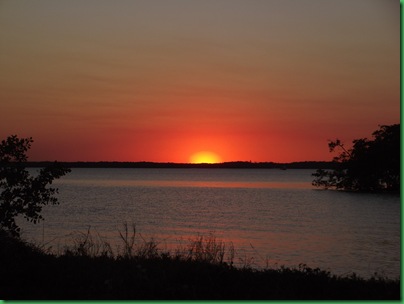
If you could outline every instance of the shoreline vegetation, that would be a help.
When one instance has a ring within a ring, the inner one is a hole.
[[[79,161],[77,162],[56,162],[61,166],[69,168],[204,168],[247,169],[282,169],[280,170],[289,169],[333,169],[341,167],[339,163],[330,161],[308,161],[285,163],[263,162],[240,161],[217,163],[182,163],[160,162],[148,162],[144,161],[138,162],[125,162],[111,161],[89,162],[83,162]],[[28,161],[30,162],[17,163],[13,164],[14,166],[27,167],[46,167],[55,163],[54,162],[48,161]],[[9,167],[10,163],[7,164]]]
[[[313,269],[302,263],[297,269],[280,266],[276,268],[255,269],[246,261],[243,266],[234,267],[234,263],[237,258],[233,245],[217,239],[212,235],[195,237],[187,244],[170,251],[160,249],[157,242],[153,239],[147,240],[137,233],[134,224],[131,228],[126,223],[123,230],[118,236],[121,244],[115,252],[101,236],[90,232],[76,234],[73,244],[54,254],[51,249],[44,246],[32,244],[11,235],[0,229],[0,263],[2,267],[0,281],[0,298],[6,300],[104,300],[108,299],[123,300],[298,300],[400,300],[400,279],[389,279],[376,274],[368,280],[353,274],[346,276],[337,276],[317,268]]]

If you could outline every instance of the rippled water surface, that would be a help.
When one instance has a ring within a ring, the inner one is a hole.
[[[73,169],[71,173],[55,183],[59,190],[60,205],[45,207],[44,212],[45,222],[35,226],[24,222],[24,236],[28,239],[51,244],[55,248],[67,245],[73,231],[85,232],[90,227],[113,244],[119,241],[118,233],[124,222],[136,223],[137,230],[144,238],[155,237],[162,248],[173,248],[198,235],[214,234],[218,239],[233,243],[240,263],[247,261],[257,267],[282,265],[293,266],[304,263],[311,267],[319,267],[337,274],[348,274],[354,272],[367,278],[377,272],[392,278],[398,277],[400,273],[400,197],[392,195],[364,194],[318,190],[311,186],[311,173],[315,170],[234,169]]]

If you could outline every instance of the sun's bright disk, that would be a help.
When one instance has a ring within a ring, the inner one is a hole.
[[[221,158],[216,154],[212,152],[206,151],[201,151],[194,154],[190,157],[190,163],[219,163],[221,162]]]

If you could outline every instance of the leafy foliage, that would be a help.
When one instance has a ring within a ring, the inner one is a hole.
[[[0,227],[4,229],[9,230],[12,235],[19,237],[20,233],[20,229],[15,220],[18,215],[22,215],[26,220],[36,223],[44,218],[41,216],[42,206],[50,204],[54,205],[59,203],[55,195],[58,191],[57,188],[48,187],[54,180],[70,172],[70,169],[64,168],[56,163],[40,170],[38,175],[34,177],[25,169],[24,164],[27,160],[26,152],[30,149],[33,138],[26,138],[20,139],[15,134],[0,142]]]
[[[340,164],[339,168],[333,171],[320,169],[313,174],[315,178],[312,183],[314,186],[328,188],[358,191],[398,191],[400,184],[400,124],[382,125],[379,129],[372,133],[373,141],[366,138],[354,140],[352,148],[347,149],[342,142],[338,139],[329,143],[330,152],[334,152],[338,148],[341,153],[332,160]]]

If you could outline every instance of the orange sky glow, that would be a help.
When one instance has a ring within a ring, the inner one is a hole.
[[[206,162],[246,161],[261,162],[265,161],[284,162],[312,160],[332,160],[326,140],[338,138],[349,144],[355,138],[367,137],[382,124],[391,124],[400,122],[400,8],[398,0],[346,0],[334,1],[312,0],[213,0],[54,1],[5,0],[0,3],[0,140],[13,133],[23,137],[33,136],[34,143],[30,152],[30,160],[87,161],[117,161],[202,162],[204,158],[192,158],[200,151],[213,153],[204,155]]]

